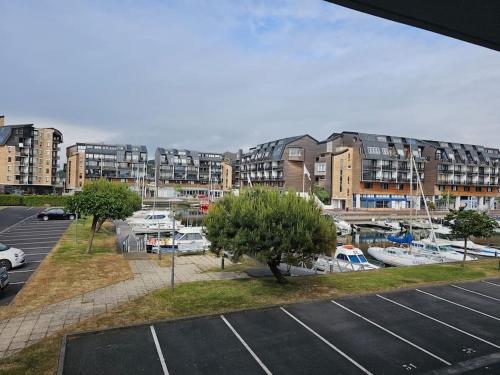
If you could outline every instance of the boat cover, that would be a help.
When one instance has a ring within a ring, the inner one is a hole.
[[[413,239],[413,237],[411,233],[408,233],[403,236],[404,237],[399,236],[391,235],[386,238],[389,240],[389,241],[401,244],[408,244],[412,243]]]

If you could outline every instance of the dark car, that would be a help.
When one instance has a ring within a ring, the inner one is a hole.
[[[5,267],[0,267],[0,289],[4,289],[9,283],[9,279],[7,271]]]
[[[76,215],[73,213],[65,212],[65,210],[61,208],[50,208],[38,213],[37,218],[45,221],[50,220],[74,220]]]

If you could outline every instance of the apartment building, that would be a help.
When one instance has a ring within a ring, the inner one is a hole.
[[[77,143],[66,148],[66,154],[67,158],[65,183],[67,192],[80,191],[87,180],[96,180],[100,178],[132,184],[138,179],[142,178],[147,171],[147,147],[142,145],[120,144],[85,143]]]
[[[382,208],[403,209],[411,206],[420,208],[424,199],[419,197],[418,178],[427,201],[439,202],[443,192],[453,197],[452,208],[464,206],[483,209],[496,208],[499,195],[499,150],[481,146],[407,138],[403,137],[351,132],[333,133],[326,141],[326,150],[317,156],[314,170],[316,183],[324,187],[331,195],[333,207],[343,209],[363,209]],[[411,154],[417,167],[410,172]],[[412,193],[410,189],[411,177],[413,180]]]
[[[195,150],[157,148],[155,155],[156,173],[159,186],[171,184],[198,186],[209,185],[216,189],[230,189],[232,185],[232,168],[228,159],[225,154],[217,153],[193,151]]]
[[[54,193],[56,184],[57,172],[59,165],[59,145],[63,140],[61,132],[53,128],[36,128],[33,124],[5,125],[5,117],[0,115],[0,188],[3,192],[20,191],[33,194]]]
[[[234,185],[238,188],[247,186],[251,183],[254,186],[269,186],[284,189],[291,189],[299,192],[303,190],[307,192],[312,188],[313,182],[313,170],[316,156],[320,153],[324,146],[311,136],[307,135],[298,136],[280,139],[265,143],[260,144],[250,149],[245,153],[241,150],[237,153],[236,158],[233,163],[233,168],[235,176]],[[303,173],[305,169],[309,172],[310,178]]]

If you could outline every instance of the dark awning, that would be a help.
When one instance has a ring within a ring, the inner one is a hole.
[[[494,0],[374,0],[325,0],[330,2],[366,13],[431,31],[492,49],[500,51],[500,0]]]

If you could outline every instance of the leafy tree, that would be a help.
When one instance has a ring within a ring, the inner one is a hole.
[[[427,202],[428,209],[432,211],[436,209],[436,206],[434,202],[429,200]]]
[[[111,182],[103,179],[97,181],[86,183],[83,190],[70,197],[65,208],[69,211],[77,213],[80,215],[92,216],[91,235],[88,242],[87,253],[90,253],[95,233],[99,230],[102,224],[107,220],[117,220],[124,219],[130,216],[141,207],[141,200],[138,194],[130,190],[126,184]]]
[[[450,202],[452,202],[453,198],[453,197],[450,192],[443,192],[439,198],[436,202],[440,208],[444,206],[447,209],[451,208],[450,207]]]
[[[462,263],[464,267],[467,254],[467,244],[468,240],[471,236],[478,237],[488,237],[492,235],[496,227],[496,221],[487,215],[486,213],[473,210],[464,210],[463,208],[458,210],[451,210],[446,218],[450,223],[453,237],[463,239],[464,241],[464,255]]]
[[[278,282],[286,282],[278,267],[282,261],[292,264],[311,261],[314,254],[323,253],[331,253],[336,243],[336,230],[334,225],[322,215],[321,211],[315,204],[313,200],[308,200],[298,197],[295,193],[261,189],[249,189],[242,192],[237,196],[227,195],[211,207],[204,222],[206,236],[211,242],[211,250],[218,253],[223,250],[234,251],[236,257],[246,254],[254,254],[266,260],[267,264]]]
[[[328,192],[322,187],[318,185],[314,185],[312,189],[313,194],[315,194],[321,202],[325,204],[329,204],[330,198],[330,196]]]

